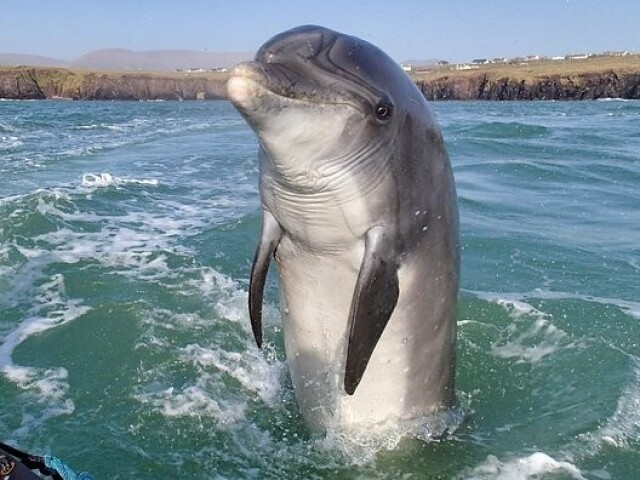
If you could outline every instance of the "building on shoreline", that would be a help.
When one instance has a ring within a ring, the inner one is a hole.
[[[230,69],[223,67],[216,68],[207,69],[203,68],[194,68],[180,69],[176,69],[176,73],[184,74],[199,73],[227,73]]]

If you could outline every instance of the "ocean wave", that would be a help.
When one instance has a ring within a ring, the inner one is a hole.
[[[215,125],[215,120],[207,121],[190,121],[180,120],[177,118],[167,117],[165,118],[135,118],[125,121],[117,123],[106,123],[108,122],[82,124],[69,127],[71,130],[92,131],[105,131],[111,134],[116,133],[125,134],[128,138],[147,139],[152,137],[154,138],[161,134],[173,134],[191,131],[196,131],[210,128]]]
[[[552,317],[522,300],[515,299],[513,295],[484,292],[473,292],[477,297],[501,306],[514,322],[499,330],[498,337],[491,346],[492,355],[507,359],[516,359],[516,363],[536,363],[562,349],[571,348],[577,346],[570,339],[565,331],[553,324]]]
[[[151,119],[143,118],[135,118],[128,121],[122,123],[114,124],[108,124],[104,123],[100,124],[101,127],[112,131],[125,131],[148,127],[153,123]]]
[[[455,415],[417,428],[394,427],[382,433],[333,430],[317,437],[304,426],[287,373],[275,275],[270,275],[264,306],[265,349],[256,349],[246,307],[251,256],[260,224],[255,138],[226,102],[154,104],[89,103],[5,105],[18,116],[0,119],[17,131],[0,131],[23,142],[15,151],[4,150],[0,207],[0,343],[5,362],[0,377],[6,407],[0,414],[0,425],[9,437],[46,450],[87,440],[87,468],[108,477],[115,458],[124,479],[146,471],[150,477],[183,476],[190,478],[411,478],[623,478],[636,472],[640,429],[639,304],[632,286],[639,268],[633,234],[637,172],[637,103],[518,103],[438,104],[458,184],[464,256],[458,335],[457,395],[462,406],[475,414],[448,438],[448,432],[457,425]]]
[[[243,352],[232,352],[217,348],[209,348],[203,347],[198,344],[190,344],[182,349],[181,356],[183,361],[193,364],[202,372],[212,369],[225,373],[236,381],[247,391],[257,395],[264,402],[273,408],[280,399],[284,365],[278,362],[272,347],[267,347],[265,354],[252,346]]]
[[[139,179],[114,176],[107,172],[100,173],[86,173],[82,175],[82,179],[81,186],[87,188],[100,188],[130,184],[152,186],[158,186],[158,179]]]
[[[0,138],[0,150],[11,150],[21,146],[25,144],[20,137],[2,135]]]
[[[499,298],[509,301],[515,302],[538,299],[545,300],[578,300],[590,303],[615,306],[625,313],[636,319],[640,319],[640,302],[631,301],[617,298],[596,296],[592,295],[566,292],[554,291],[540,288],[525,292],[512,292],[506,293],[484,292],[469,292],[476,295],[480,298],[485,298],[489,300]]]
[[[621,450],[627,450],[640,443],[640,359],[632,355],[627,355],[633,367],[633,377],[623,390],[619,398],[614,413],[594,431],[580,434],[577,438],[578,442],[577,449],[582,455],[595,456],[603,447],[611,447]]]
[[[318,469],[328,456],[337,460],[335,468],[356,465],[366,469],[373,468],[379,452],[397,449],[405,439],[413,437],[429,441],[448,435],[460,427],[468,415],[468,409],[456,408],[418,421],[393,423],[372,428],[331,429],[326,436],[308,438],[295,411],[292,388],[285,380],[286,367],[282,353],[268,341],[261,351],[254,344],[246,307],[247,293],[235,280],[211,268],[197,267],[193,272],[183,271],[173,293],[180,295],[197,295],[198,300],[208,306],[191,313],[153,309],[145,320],[148,330],[135,348],[153,352],[164,358],[138,380],[133,397],[145,410],[162,416],[168,421],[179,419],[197,419],[199,424],[211,422],[211,429],[233,434],[232,441],[260,441],[262,454],[258,456],[254,450],[242,448],[233,454],[237,461],[246,457],[253,465],[265,456],[277,455],[299,466],[303,450],[311,468]],[[281,324],[276,307],[267,303],[264,307],[265,327]],[[280,471],[280,466],[265,466],[260,473]],[[263,406],[256,418],[256,402]],[[261,419],[265,414],[271,418],[266,425]]]
[[[108,174],[98,174],[88,180],[84,185],[102,185],[64,189],[42,189],[30,194],[7,197],[0,200],[3,215],[15,219],[6,229],[0,229],[0,233],[7,255],[14,250],[24,259],[14,267],[5,266],[5,270],[37,271],[43,266],[61,264],[95,264],[131,280],[160,281],[175,277],[175,261],[192,262],[192,248],[180,240],[225,219],[224,215],[211,219],[216,212],[225,211],[227,216],[232,214],[225,198],[207,198],[204,205],[183,204],[168,200],[156,202],[152,211],[133,209],[104,212],[86,208],[87,201],[94,203],[114,185],[130,185],[157,186],[153,179],[122,178]],[[195,290],[214,288],[219,279],[207,276],[204,281],[198,281]],[[25,285],[36,280],[32,278],[14,284]],[[123,192],[127,196],[137,196],[136,192]],[[29,242],[19,240],[25,235],[31,238]],[[220,304],[219,309],[228,308]]]
[[[132,397],[139,402],[166,417],[207,417],[224,426],[252,423],[247,416],[247,410],[251,402],[259,399],[270,408],[280,409],[283,389],[284,364],[271,345],[266,344],[264,350],[260,350],[253,344],[246,307],[247,293],[232,280],[209,268],[197,268],[191,272],[183,272],[183,279],[179,280],[176,293],[193,294],[192,286],[202,284],[200,291],[204,293],[199,299],[213,315],[195,312],[188,314],[165,309],[151,311],[146,322],[150,328],[136,348],[161,351],[165,360],[146,373]],[[193,332],[194,328],[201,331],[199,342],[189,341],[181,345],[175,340],[179,332]],[[184,378],[190,379],[175,384],[170,370],[176,362],[182,366]],[[213,332],[223,330],[225,343],[220,345],[221,337]],[[241,349],[237,351],[229,349],[228,343],[234,343]]]
[[[514,121],[510,122],[504,121],[488,121],[481,124],[472,126],[462,132],[466,135],[464,136],[480,139],[530,139],[548,136],[551,132],[549,127],[539,124],[522,123]]]
[[[4,305],[31,304],[21,320],[2,335],[0,347],[0,369],[5,379],[35,399],[22,399],[24,405],[21,411],[22,417],[21,426],[11,434],[15,437],[22,437],[54,417],[64,415],[71,415],[76,408],[73,399],[68,397],[69,381],[67,368],[59,366],[37,367],[16,364],[12,358],[16,348],[31,338],[75,321],[87,314],[92,309],[78,300],[68,298],[65,291],[64,277],[58,273],[48,277],[44,272],[42,264],[36,264],[24,274],[8,275],[5,271],[4,276],[13,276],[13,288],[0,297],[0,302]],[[47,280],[36,283],[35,278]]]
[[[3,294],[0,300],[4,305],[19,305],[28,297],[32,305],[25,316],[16,327],[2,339],[0,347],[0,370],[16,372],[13,365],[12,356],[14,349],[28,338],[46,331],[66,324],[75,320],[90,311],[90,307],[84,306],[81,301],[66,298],[64,279],[62,275],[58,274],[48,277],[43,273],[46,262],[37,261],[22,273],[18,272],[12,277],[14,287]],[[17,382],[21,385],[38,385],[33,382]],[[55,388],[43,388],[42,392],[55,391]],[[48,280],[42,283],[34,281],[43,277]],[[25,289],[24,287],[34,284],[38,286]],[[16,380],[27,377],[14,376]],[[23,369],[18,372],[24,373],[28,370]]]
[[[464,474],[458,478],[469,480],[518,480],[537,479],[547,474],[564,475],[576,480],[586,480],[586,478],[578,467],[567,461],[560,461],[556,460],[547,454],[542,452],[536,452],[528,456],[512,458],[504,460],[501,460],[494,455],[489,455],[483,463],[475,467],[472,472],[468,474]]]
[[[459,321],[462,349],[476,348],[478,325],[490,348],[490,353],[500,358],[515,359],[517,363],[530,363],[555,369],[557,378],[545,376],[544,383],[528,394],[530,398],[542,394],[541,403],[533,408],[537,416],[558,419],[548,429],[574,431],[556,451],[555,456],[576,464],[584,462],[592,462],[604,451],[631,452],[640,442],[640,361],[637,355],[637,344],[625,335],[626,328],[636,324],[639,303],[625,300],[538,289],[532,291],[503,293],[471,292],[473,296],[499,306],[506,311],[512,323],[505,325],[501,319],[488,323],[470,317]],[[522,459],[500,460],[495,457],[480,467],[471,478],[530,478],[535,475],[535,469],[528,473],[527,459],[523,467]],[[573,412],[581,417],[563,426],[562,412]],[[602,394],[594,401],[592,390],[607,384],[607,394]],[[616,405],[613,413],[602,405],[609,401],[604,399],[615,399]],[[577,315],[580,323],[576,325],[566,312]],[[553,364],[544,361],[561,353]],[[602,470],[603,478],[609,478],[606,471]],[[590,478],[591,472],[581,474]],[[525,468],[520,474],[517,468]]]
[[[599,98],[595,100],[598,102],[605,102],[607,103],[611,102],[632,103],[640,103],[639,99],[634,99],[614,98]]]
[[[220,388],[213,388],[202,381],[197,384],[179,388],[175,387],[170,387],[158,392],[141,394],[137,394],[134,398],[144,405],[150,406],[166,417],[192,417],[200,419],[208,417],[223,425],[229,426],[245,419],[245,405],[230,403],[218,398]]]

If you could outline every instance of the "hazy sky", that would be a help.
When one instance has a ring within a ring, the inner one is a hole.
[[[274,34],[300,24],[315,23],[359,36],[379,46],[397,60],[435,58],[462,61],[478,58],[532,54],[555,55],[579,52],[599,52],[607,50],[627,50],[640,52],[640,0],[377,0],[179,0],[0,0],[0,53],[23,53],[44,55],[68,60],[93,50],[104,48],[124,48],[133,50],[184,49],[219,51],[253,51]]]

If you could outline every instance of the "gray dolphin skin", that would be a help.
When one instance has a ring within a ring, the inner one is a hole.
[[[369,428],[422,418],[454,404],[455,316],[459,279],[458,213],[453,175],[440,131],[422,94],[397,64],[380,49],[360,39],[317,26],[302,26],[277,35],[261,46],[253,62],[240,64],[232,70],[227,86],[227,96],[258,136],[263,225],[251,272],[249,306],[252,329],[259,348],[262,344],[262,299],[270,259],[275,258],[279,275],[283,328],[287,361],[298,404],[308,426],[316,431],[353,426]]]

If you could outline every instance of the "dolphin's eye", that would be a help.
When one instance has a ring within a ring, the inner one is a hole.
[[[387,103],[379,103],[375,108],[375,112],[377,120],[381,122],[385,122],[389,120],[392,114],[393,109],[391,105]]]

